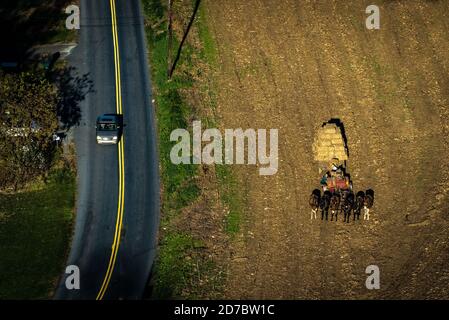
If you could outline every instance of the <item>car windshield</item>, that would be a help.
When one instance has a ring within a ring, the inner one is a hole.
[[[101,131],[113,131],[117,129],[116,124],[112,123],[99,123],[98,125],[98,129]]]

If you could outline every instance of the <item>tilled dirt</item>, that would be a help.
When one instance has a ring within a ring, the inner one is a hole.
[[[324,298],[449,298],[449,221],[448,217],[449,131],[449,23],[444,14],[449,11],[449,1],[377,1],[381,11],[381,30],[365,29],[366,5],[363,1],[224,0],[204,2],[211,29],[218,45],[219,67],[214,77],[217,87],[217,115],[223,128],[279,128],[279,172],[272,176],[259,176],[255,166],[239,166],[237,170],[247,203],[242,229],[232,247],[225,296],[229,298],[319,299]],[[316,129],[324,122],[334,118],[341,119],[348,140],[349,158],[348,165],[355,191],[373,189],[376,195],[370,222],[358,221],[345,224],[340,216],[338,222],[310,220],[309,193],[319,185],[318,165],[313,159],[312,146]],[[365,268],[372,264],[380,266],[381,290],[367,290]]]

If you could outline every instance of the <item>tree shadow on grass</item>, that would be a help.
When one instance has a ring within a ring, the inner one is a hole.
[[[52,1],[32,0],[2,0],[0,3],[0,37],[2,41],[0,48],[0,63],[14,63],[19,66],[24,63],[31,53],[31,48],[36,45],[47,43],[59,35],[64,30],[65,20],[67,16],[64,10],[71,2],[70,0],[56,0]]]

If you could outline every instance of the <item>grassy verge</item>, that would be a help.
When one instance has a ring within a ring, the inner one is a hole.
[[[72,229],[74,198],[76,186],[74,173],[67,167],[53,169],[50,173],[46,182],[35,183],[21,192],[13,194],[0,194],[0,299],[44,299],[49,298],[64,264]]]
[[[235,175],[231,167],[220,165],[215,166],[215,171],[221,200],[226,208],[229,210],[225,218],[225,232],[232,237],[239,232],[242,218],[243,196]],[[217,46],[213,37],[209,30],[206,19],[206,13],[204,6],[200,6],[197,22],[199,37],[202,45],[201,56],[204,61],[209,65],[213,67],[217,67],[217,61],[218,53]],[[213,109],[213,114],[215,114],[215,94],[213,85],[208,84],[206,88],[203,88],[209,99],[209,107]],[[215,119],[207,119],[210,126],[218,127],[219,124],[216,123]]]
[[[211,65],[215,65],[217,61],[218,52],[217,51],[217,47],[214,39],[208,28],[206,18],[206,14],[203,4],[199,9],[198,17],[197,22],[199,36],[202,43],[203,48],[202,53],[203,58],[207,61],[207,63]]]
[[[242,194],[240,193],[241,189],[232,171],[229,167],[221,166],[216,166],[217,181],[219,185],[220,193],[220,197],[223,203],[227,207],[228,211],[225,220],[225,229],[226,233],[232,237],[240,231],[241,222],[242,218],[243,198]]]
[[[170,151],[174,143],[170,141],[170,132],[177,128],[188,128],[187,119],[193,116],[193,110],[182,98],[180,92],[191,87],[192,80],[183,75],[175,74],[171,81],[167,81],[167,43],[165,30],[166,22],[161,22],[164,17],[164,9],[160,0],[144,0],[143,5],[147,21],[151,23],[153,27],[147,26],[146,30],[150,49],[150,55],[153,86],[157,109],[159,144],[162,189],[162,218],[161,222],[162,234],[159,253],[155,268],[155,277],[153,293],[153,297],[159,299],[178,297],[182,295],[182,290],[192,278],[194,273],[194,266],[190,257],[195,247],[195,240],[186,233],[180,233],[172,227],[171,220],[178,214],[180,209],[192,202],[198,197],[200,191],[195,180],[199,167],[195,165],[173,165],[170,160]],[[184,64],[189,62],[182,58],[179,64]],[[153,26],[159,23],[158,27]],[[174,48],[179,44],[175,43]]]
[[[217,54],[216,46],[206,24],[204,8],[200,6],[199,14],[194,25],[195,30],[201,43],[199,47],[186,42],[177,69],[169,82],[167,76],[167,27],[165,2],[158,0],[144,0],[143,5],[146,18],[146,32],[149,46],[154,95],[158,122],[162,189],[162,207],[161,230],[158,256],[155,266],[152,298],[158,299],[175,298],[198,298],[210,296],[212,290],[218,291],[223,282],[223,278],[217,268],[216,262],[204,253],[205,243],[189,231],[179,227],[179,217],[184,209],[196,202],[202,191],[199,187],[199,167],[195,165],[173,165],[170,160],[170,150],[174,144],[169,138],[171,131],[178,128],[190,129],[192,119],[200,119],[208,126],[216,124],[213,115],[215,107],[213,88],[207,83],[198,84],[195,79],[203,65],[215,66]],[[229,211],[225,223],[225,229],[229,236],[238,232],[241,218],[236,182],[230,169],[224,166],[217,166],[215,171],[222,201]],[[201,100],[201,106],[191,104],[184,93],[193,91],[199,96],[206,97],[207,101]],[[182,8],[187,15],[192,13],[189,7],[189,1],[185,1]],[[178,39],[174,39],[173,51],[176,53],[180,38],[178,33]],[[179,18],[183,11],[178,7],[175,16]],[[211,109],[213,112],[202,112],[199,107]]]

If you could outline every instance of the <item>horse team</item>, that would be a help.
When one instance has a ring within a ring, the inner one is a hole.
[[[342,213],[344,218],[344,222],[350,223],[351,211],[353,214],[353,221],[359,220],[362,211],[363,209],[363,220],[370,220],[370,210],[374,203],[374,191],[370,189],[365,192],[360,190],[355,196],[352,190],[345,190],[337,192],[324,191],[323,195],[319,189],[315,189],[310,196],[309,201],[312,210],[311,213],[311,219],[316,219],[318,210],[321,210],[321,220],[328,220],[329,212],[331,216],[331,221],[338,220],[338,215]]]

